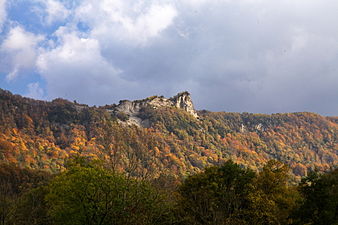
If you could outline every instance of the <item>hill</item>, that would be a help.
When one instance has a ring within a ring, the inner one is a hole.
[[[37,168],[55,172],[63,170],[65,161],[73,155],[81,155],[104,160],[115,170],[124,171],[133,176],[150,177],[156,177],[161,173],[175,174],[179,176],[198,172],[207,166],[220,164],[230,159],[240,164],[257,170],[270,159],[277,159],[289,165],[296,176],[306,175],[308,171],[315,169],[325,170],[338,164],[338,117],[326,117],[313,113],[291,113],[266,115],[262,114],[195,111],[189,92],[184,92],[168,99],[161,96],[154,96],[143,100],[131,101],[124,100],[117,105],[109,105],[98,107],[93,107],[61,99],[56,99],[50,102],[33,100],[16,95],[4,90],[0,90],[0,160],[9,163],[13,163],[25,168]]]

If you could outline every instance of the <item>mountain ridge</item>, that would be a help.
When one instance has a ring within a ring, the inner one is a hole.
[[[137,117],[147,122],[141,126],[126,122],[131,118],[120,113],[124,110],[115,110],[120,105],[109,105],[98,107],[93,107],[68,101],[63,99],[56,99],[50,102],[35,100],[14,95],[7,91],[0,91],[0,161],[17,164],[22,167],[38,168],[53,171],[63,170],[65,162],[68,158],[78,154],[103,160],[115,164],[116,168],[136,176],[157,176],[161,173],[175,174],[180,176],[201,171],[204,167],[218,164],[230,159],[240,164],[257,170],[266,162],[271,159],[276,159],[288,164],[296,176],[301,176],[316,168],[325,170],[338,164],[338,148],[337,139],[338,121],[336,117],[326,117],[313,113],[260,114],[196,111],[198,118],[183,107],[177,107],[170,98],[162,102],[171,101],[169,105],[157,107],[148,103],[154,100],[165,99],[157,96],[142,100],[128,102],[146,102],[137,113]],[[190,95],[185,94],[187,103],[191,102],[192,109],[194,109]]]

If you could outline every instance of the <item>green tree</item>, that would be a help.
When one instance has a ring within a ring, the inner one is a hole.
[[[310,173],[307,177],[304,178],[299,186],[300,191],[304,199],[301,206],[297,212],[295,217],[299,218],[295,224],[322,225],[338,225],[338,169],[336,169],[324,174],[319,174],[315,172]]]
[[[250,203],[250,207],[248,211],[248,216],[250,219],[250,224],[255,225],[272,225],[289,224],[291,223],[290,216],[291,212],[297,207],[297,201],[300,197],[294,186],[290,184],[290,172],[288,166],[280,162],[271,159],[258,174],[253,183],[254,189],[249,195]]]
[[[229,160],[223,166],[207,168],[204,172],[188,177],[178,190],[181,196],[180,205],[183,219],[183,223],[196,225],[201,224],[205,225],[240,224],[246,224],[245,218],[243,216],[243,212],[248,208],[248,195],[251,190],[251,185],[252,180],[255,176],[255,173],[249,169],[243,169],[238,165]]]
[[[138,181],[134,179],[128,179],[122,175],[117,174],[98,166],[89,166],[85,167],[78,165],[69,168],[69,170],[55,178],[49,185],[49,192],[46,197],[50,210],[50,215],[57,224],[68,225],[106,225],[131,224],[135,225],[158,224],[164,224],[169,212],[166,207],[165,201],[162,197],[152,186],[145,182]]]

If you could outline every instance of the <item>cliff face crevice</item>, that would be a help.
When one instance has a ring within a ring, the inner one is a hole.
[[[147,121],[142,121],[138,116],[141,110],[146,107],[151,107],[155,109],[163,107],[175,107],[183,110],[187,112],[197,119],[198,117],[197,112],[195,111],[193,103],[189,92],[185,91],[178,94],[168,99],[162,96],[154,96],[141,100],[137,100],[133,101],[125,100],[120,101],[118,105],[114,107],[111,111],[116,114],[121,113],[128,115],[128,120],[124,121],[128,124],[133,124],[139,126],[146,127],[148,123]]]

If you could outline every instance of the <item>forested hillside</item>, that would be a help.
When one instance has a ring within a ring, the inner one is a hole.
[[[326,170],[338,164],[338,117],[326,117],[312,113],[295,113],[264,115],[260,114],[198,111],[198,118],[183,110],[173,106],[153,107],[145,106],[141,108],[138,115],[143,121],[147,121],[147,126],[129,125],[123,121],[128,120],[128,115],[110,111],[111,106],[91,107],[61,99],[57,99],[50,102],[33,100],[12,94],[8,91],[0,90],[0,161],[7,163],[13,163],[23,168],[42,169],[53,172],[64,171],[64,163],[70,156],[79,155],[103,160],[114,170],[123,171],[132,176],[157,178],[161,173],[182,176],[202,171],[204,167],[212,165],[219,165],[230,159],[239,164],[256,170],[260,168],[271,159],[276,159],[289,165],[295,175],[300,176],[306,175],[308,171],[313,169]]]

